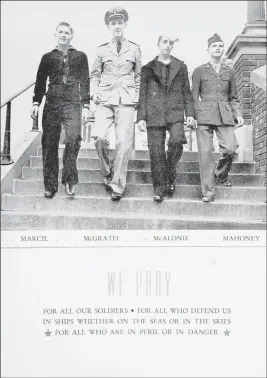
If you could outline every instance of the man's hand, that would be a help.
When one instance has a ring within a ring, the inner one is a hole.
[[[101,102],[101,95],[99,93],[95,93],[97,94],[94,94],[92,98],[93,102],[97,105]]]
[[[39,105],[36,104],[32,106],[31,113],[31,117],[32,119],[36,119],[37,115],[38,117]]]
[[[89,120],[89,109],[86,107],[82,109],[82,124],[86,124]]]
[[[188,118],[187,116],[186,123],[187,121],[187,126],[193,127],[195,123],[195,121],[194,117],[189,116]]]
[[[141,132],[146,132],[146,121],[144,120],[140,120],[138,124],[138,127]]]
[[[244,122],[243,118],[241,117],[237,117],[237,123],[235,127],[237,128],[243,126]]]

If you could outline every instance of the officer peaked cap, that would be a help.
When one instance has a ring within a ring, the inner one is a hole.
[[[119,6],[114,6],[116,7],[111,8],[106,12],[104,20],[105,20],[105,24],[108,25],[109,21],[113,18],[118,17],[122,17],[124,20],[124,22],[127,22],[129,18],[129,16],[127,12],[124,8]]]
[[[213,36],[208,39],[208,46],[209,48],[211,44],[217,42],[223,42],[220,36],[219,36],[216,32]]]

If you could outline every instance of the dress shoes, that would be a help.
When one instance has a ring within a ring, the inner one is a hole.
[[[67,183],[66,182],[65,187],[66,193],[71,196],[74,196],[75,194],[75,186]]]
[[[219,179],[217,176],[216,184],[219,185],[227,187],[231,187],[232,185],[231,181],[228,179]]]
[[[113,191],[111,195],[111,200],[114,201],[119,201],[122,197],[123,195],[120,193],[116,193],[118,192]]]
[[[154,195],[153,198],[154,201],[157,202],[162,202],[164,200],[164,196],[158,195]]]
[[[219,182],[220,185],[227,187],[231,187],[232,185],[231,181],[229,180],[227,180],[223,182]]]
[[[55,196],[56,192],[54,191],[45,190],[44,195],[45,198],[53,198]]]
[[[171,183],[173,184],[167,184],[166,189],[166,194],[170,195],[168,196],[173,196],[174,193],[176,188],[175,183]]]
[[[213,202],[214,202],[214,195],[207,195],[202,198],[202,202],[208,203]]]

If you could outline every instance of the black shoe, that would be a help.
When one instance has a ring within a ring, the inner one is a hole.
[[[218,185],[221,185],[227,187],[231,187],[232,185],[231,181],[227,179],[227,180],[222,181],[224,180],[219,180],[217,181]]]
[[[67,183],[65,185],[65,189],[67,194],[73,196],[75,195],[75,186]]]
[[[122,197],[123,195],[120,193],[116,193],[118,192],[113,191],[111,195],[111,200],[115,201],[119,201]]]
[[[171,183],[173,184],[167,184],[166,189],[166,194],[170,195],[168,196],[173,196],[174,193],[176,188],[175,183]]]
[[[164,196],[158,195],[154,195],[153,198],[154,201],[157,202],[162,202],[164,200]]]
[[[54,191],[45,190],[44,195],[45,198],[53,198],[54,197],[56,192]]]

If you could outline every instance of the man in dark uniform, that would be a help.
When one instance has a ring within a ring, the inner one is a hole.
[[[46,100],[43,112],[42,126],[43,130],[42,141],[43,169],[45,193],[44,194],[46,198],[52,198],[58,190],[58,174],[59,170],[58,151],[62,122],[64,126],[66,134],[65,147],[63,157],[63,163],[62,182],[65,186],[67,194],[71,195],[75,195],[75,186],[78,182],[78,175],[76,163],[81,143],[81,122],[85,123],[89,117],[89,106],[90,102],[89,85],[89,73],[88,62],[86,54],[73,48],[70,44],[73,38],[73,30],[68,23],[62,22],[56,28],[55,37],[57,41],[57,47],[50,52],[43,55],[38,69],[34,92],[31,114],[32,118],[36,117],[43,97],[46,93]],[[46,87],[47,78],[49,78],[49,84],[47,94]]]
[[[111,200],[121,200],[126,184],[127,167],[133,138],[134,126],[134,115],[135,109],[138,103],[141,71],[141,53],[138,45],[124,38],[124,31],[128,17],[127,11],[121,7],[114,7],[107,11],[105,15],[105,22],[109,29],[112,36],[111,41],[98,47],[97,52],[97,56],[90,76],[90,80],[92,99],[97,106],[95,116],[95,123],[98,136],[95,145],[100,161],[102,177],[107,189],[112,188]],[[110,129],[114,125],[115,127],[116,143],[115,150],[113,176],[112,176],[109,152],[109,142],[108,137]]]
[[[147,130],[148,147],[150,156],[151,171],[154,193],[153,199],[157,202],[163,201],[165,194],[173,195],[175,188],[176,170],[177,164],[182,155],[183,149],[183,144],[187,143],[184,130],[184,116],[186,113],[188,125],[193,125],[195,121],[194,118],[195,114],[192,95],[189,82],[187,67],[182,61],[170,55],[177,38],[174,38],[163,35],[158,40],[159,55],[142,68],[141,78],[140,97],[137,118],[139,125],[139,129],[143,131]],[[167,155],[165,152],[166,130],[169,134]]]
[[[192,90],[197,118],[197,139],[203,202],[214,202],[215,177],[220,185],[231,186],[228,175],[231,168],[234,155],[238,147],[238,143],[234,131],[234,127],[237,123],[238,127],[243,125],[243,120],[237,95],[236,83],[233,69],[223,64],[221,60],[224,50],[224,43],[218,35],[214,34],[208,41],[208,51],[210,59],[208,63],[196,68],[193,74]],[[214,171],[213,146],[213,140],[214,130],[218,139],[221,155]]]

